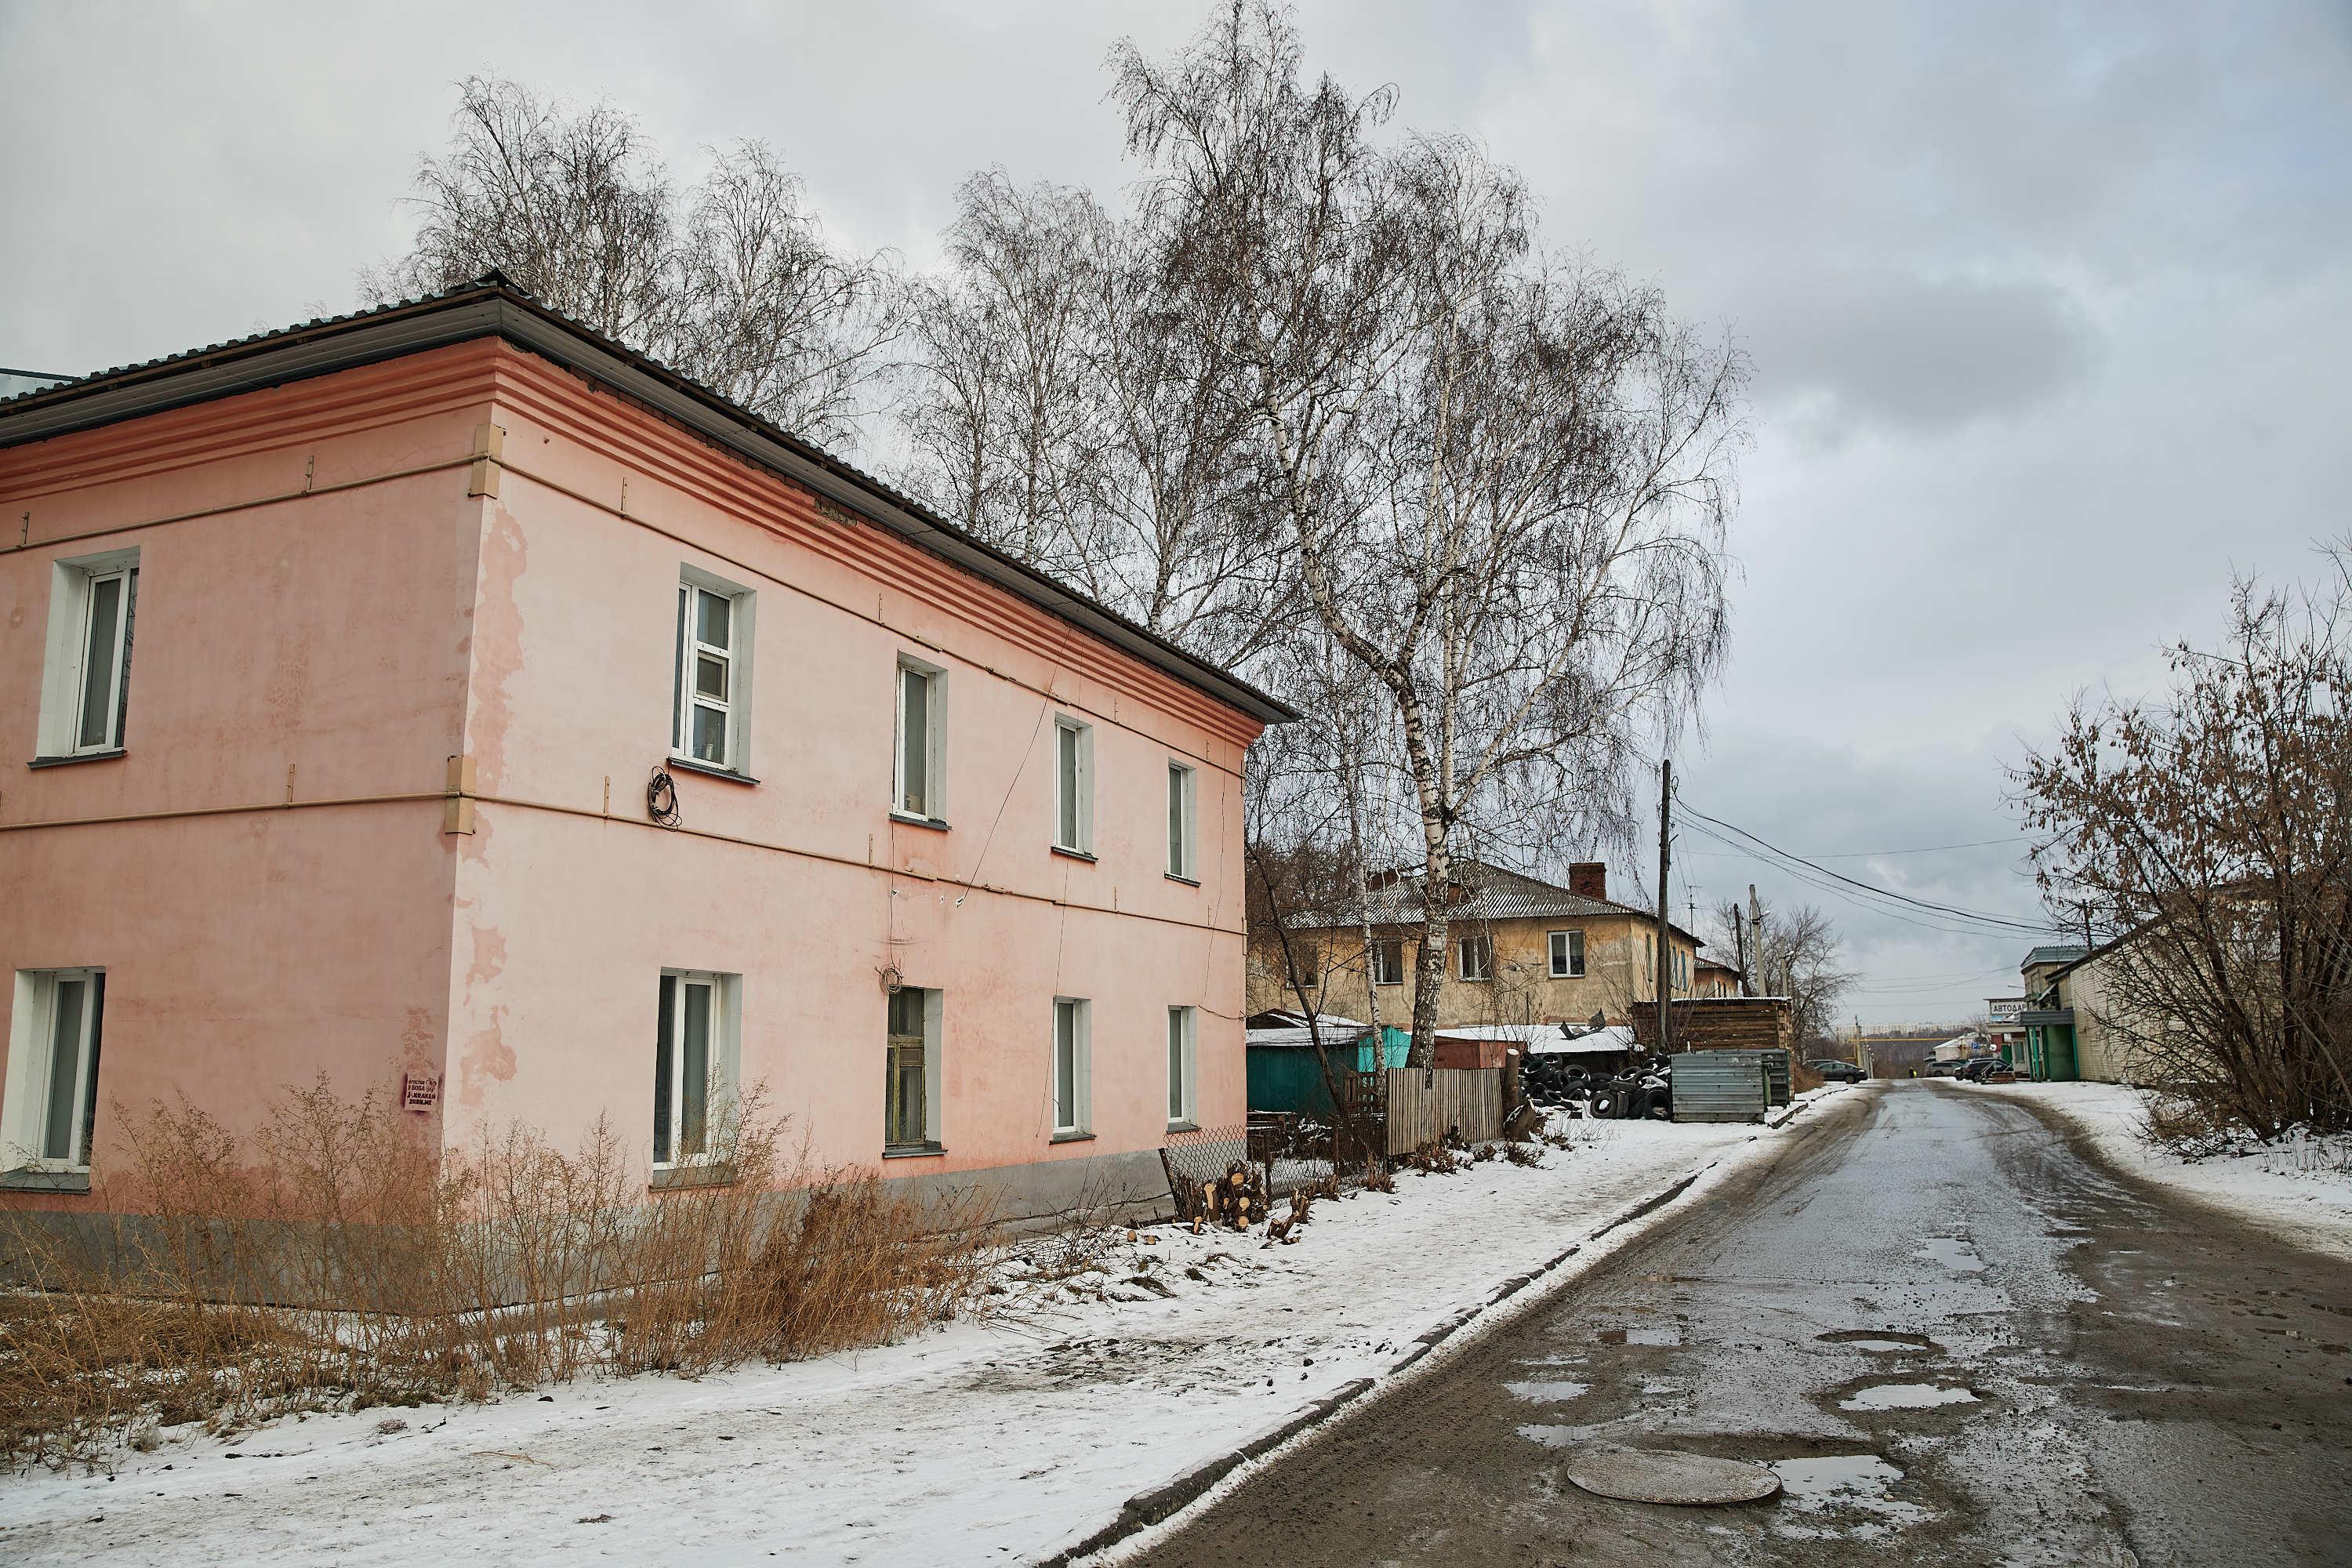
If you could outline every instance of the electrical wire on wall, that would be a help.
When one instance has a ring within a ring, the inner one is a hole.
[[[667,829],[677,830],[682,821],[674,778],[666,769],[657,765],[652,771],[646,792],[648,816],[655,823]]]

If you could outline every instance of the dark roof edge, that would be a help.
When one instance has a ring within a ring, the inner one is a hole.
[[[1061,618],[1265,724],[1298,719],[1291,707],[985,544],[878,481],[666,368],[561,316],[508,285],[494,281],[97,376],[0,402],[0,449],[488,336],[497,336],[602,384]]]

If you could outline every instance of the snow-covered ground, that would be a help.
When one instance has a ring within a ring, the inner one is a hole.
[[[2352,1254],[2352,1140],[2294,1139],[2265,1146],[2248,1139],[2231,1152],[2188,1161],[2145,1140],[2147,1091],[2127,1086],[2085,1082],[1979,1086],[1981,1092],[2024,1098],[2053,1110],[2090,1137],[2105,1158],[2123,1170],[2252,1218],[2307,1246],[2342,1257]]]
[[[777,1368],[755,1366],[696,1382],[655,1377],[573,1384],[499,1403],[290,1419],[229,1440],[170,1435],[155,1453],[123,1452],[113,1477],[45,1472],[0,1478],[0,1562],[95,1563],[646,1561],[922,1563],[1023,1563],[1071,1547],[1116,1520],[1128,1499],[1190,1471],[1355,1380],[1391,1377],[1415,1341],[1684,1176],[1713,1168],[1702,1185],[1773,1148],[1779,1135],[1751,1126],[1586,1123],[1577,1144],[1524,1170],[1496,1160],[1448,1176],[1399,1175],[1396,1193],[1319,1205],[1295,1246],[1158,1226],[1120,1243],[1103,1271],[1054,1286],[1024,1286],[993,1321],[959,1322],[895,1347]],[[1565,1279],[1642,1229],[1627,1225],[1557,1272]]]

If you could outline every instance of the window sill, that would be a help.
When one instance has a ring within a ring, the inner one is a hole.
[[[1090,864],[1097,863],[1097,857],[1091,852],[1057,844],[1050,846],[1052,854]]]
[[[1199,1125],[1195,1121],[1189,1120],[1171,1120],[1166,1124],[1166,1131],[1170,1132],[1188,1132],[1200,1131]]]
[[[0,1173],[0,1191],[87,1194],[91,1190],[89,1171],[54,1171],[25,1168]]]
[[[111,749],[71,754],[37,756],[27,763],[28,768],[38,769],[120,759],[126,755],[125,748],[118,747]]]
[[[892,821],[908,826],[923,827],[943,832],[950,830],[950,824],[944,819],[910,814],[894,810],[888,814]]]
[[[651,1173],[649,1191],[659,1192],[732,1185],[738,1178],[730,1163],[656,1167]]]
[[[919,1145],[885,1147],[882,1156],[885,1160],[944,1156],[947,1152],[944,1145],[937,1143],[927,1143]]]
[[[1197,889],[1202,885],[1197,879],[1172,872],[1163,874],[1166,879]]]
[[[668,761],[669,769],[676,771],[685,771],[747,785],[757,785],[761,781],[746,773],[694,759],[672,755]]]
[[[1057,1144],[1095,1140],[1096,1135],[1090,1131],[1076,1130],[1055,1131],[1051,1136],[1050,1143]]]

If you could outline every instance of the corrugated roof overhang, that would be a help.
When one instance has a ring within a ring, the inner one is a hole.
[[[1297,711],[1233,675],[1170,644],[1109,609],[980,542],[887,486],[662,366],[549,310],[495,276],[427,299],[397,304],[108,373],[0,402],[0,449],[494,335],[593,380],[999,586],[1265,724],[1295,720]]]

